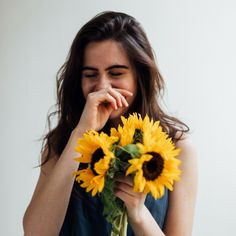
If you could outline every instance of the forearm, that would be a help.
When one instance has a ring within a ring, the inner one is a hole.
[[[135,234],[135,236],[165,236],[165,235],[160,228],[154,219],[149,211],[145,206],[143,209],[142,215],[138,221],[135,221],[131,219],[129,219],[129,222]]]
[[[31,202],[25,214],[23,222],[25,232],[25,236],[36,235],[45,235],[43,236],[52,235],[58,235],[58,234],[63,223],[66,212],[68,205],[74,181],[74,177],[72,175],[73,171],[77,170],[78,166],[78,162],[74,162],[73,158],[79,155],[74,150],[78,136],[72,134],[62,154],[52,170],[45,183],[39,190],[36,195],[32,198]]]

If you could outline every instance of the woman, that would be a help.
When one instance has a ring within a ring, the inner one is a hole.
[[[74,150],[78,138],[82,137],[83,133],[90,129],[108,131],[110,127],[116,127],[120,122],[120,116],[129,114],[135,111],[143,116],[147,115],[155,120],[159,120],[164,131],[168,133],[175,143],[182,151],[179,157],[182,162],[181,168],[182,172],[181,181],[176,183],[172,192],[166,191],[164,196],[160,199],[155,201],[151,196],[132,191],[132,183],[127,177],[122,177],[117,180],[115,195],[123,201],[127,209],[129,227],[127,235],[182,235],[191,235],[196,194],[197,177],[196,154],[187,137],[188,127],[179,120],[164,113],[159,105],[159,99],[164,86],[164,82],[155,63],[151,47],[145,34],[139,23],[132,17],[126,14],[117,12],[105,12],[96,16],[81,28],[74,40],[67,60],[58,73],[57,89],[58,93],[58,110],[59,120],[58,125],[45,136],[46,143],[42,149],[41,171],[37,185],[31,201],[25,213],[23,223],[25,235],[110,235],[111,226],[104,219],[102,215],[102,205],[99,197],[92,197],[77,185],[72,174],[77,168],[84,168],[72,159],[79,155]]]

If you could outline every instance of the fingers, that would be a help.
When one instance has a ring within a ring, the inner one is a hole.
[[[131,177],[118,177],[114,179],[115,181],[115,186],[116,192],[120,190],[121,191],[127,193],[129,195],[133,196],[136,194],[133,191],[133,181]]]
[[[133,95],[132,93],[126,90],[122,89],[110,88],[106,88],[108,89],[103,89],[99,91],[93,92],[88,95],[88,98],[93,100],[97,100],[98,104],[96,105],[100,105],[103,104],[106,108],[109,104],[115,110],[122,107],[128,107],[129,105],[126,99],[126,97],[129,97]]]
[[[108,90],[109,94],[115,98],[116,100],[117,106],[120,107],[128,107],[129,105],[126,99],[126,97],[134,95],[132,93],[126,90],[122,89],[109,88]]]
[[[121,89],[113,88],[124,96],[133,96],[133,93],[129,91],[124,89]]]
[[[108,91],[116,100],[117,105],[118,107],[122,107],[122,98],[123,96],[117,91],[111,88],[109,88]]]
[[[118,104],[119,107],[126,106],[124,107],[128,107],[129,104],[128,103],[126,99],[126,97],[130,97],[134,95],[130,92],[126,90],[122,89],[110,88],[109,91],[111,94],[112,95],[117,98]]]
[[[87,104],[91,104],[88,106],[93,106],[97,107],[101,105],[104,105],[104,107],[109,108],[111,106],[112,108],[116,110],[117,108],[117,102],[115,98],[110,94],[106,91],[104,90],[99,90],[101,91],[89,93],[87,97]]]
[[[117,183],[115,189],[115,193],[118,194],[120,193],[118,192],[122,192],[128,194],[130,196],[134,196],[137,194],[133,192],[132,188],[128,185],[124,183]]]
[[[96,130],[100,130],[105,124],[114,110],[121,109],[120,112],[121,114],[129,104],[126,98],[132,96],[132,93],[124,89],[110,88],[105,88],[98,91],[91,92],[87,94],[85,106],[79,122],[78,126],[84,127],[82,128],[86,130],[92,129]],[[92,119],[87,119],[88,115]]]
[[[127,107],[129,105],[126,98],[128,97],[132,97],[133,95],[134,94],[129,91],[122,89],[117,89],[118,92],[122,95],[121,98],[123,104]]]
[[[123,177],[115,177],[114,179],[116,182],[123,183],[131,187],[133,187],[133,181],[131,176],[125,176]]]
[[[146,194],[138,192],[134,192],[133,189],[133,182],[131,177],[122,177],[120,178],[115,178],[115,183],[114,194],[119,198],[125,202],[126,206],[130,205],[137,206],[144,203],[146,196]]]
[[[131,196],[135,196],[135,193],[133,191],[133,185],[131,181],[124,178],[120,179],[122,178],[117,179],[116,177],[115,182],[115,193],[118,194],[120,193],[118,192],[122,192],[127,194]]]
[[[113,109],[117,110],[118,109],[117,105],[117,101],[114,97],[107,93],[104,98],[107,99],[103,102],[103,106],[104,104],[106,106],[109,102],[113,108]]]

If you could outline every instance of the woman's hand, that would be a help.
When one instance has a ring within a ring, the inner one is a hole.
[[[142,217],[145,213],[145,207],[144,203],[146,198],[146,194],[133,191],[133,183],[132,179],[128,176],[124,177],[122,177],[114,179],[116,180],[115,195],[123,201],[126,207],[128,216],[128,219],[132,221],[133,222],[140,222],[142,218]]]
[[[126,97],[131,96],[132,96],[132,93],[126,90],[122,89],[117,89],[113,88],[109,87],[111,88],[102,89],[88,94],[86,99],[86,103],[82,114],[79,122],[76,128],[76,129],[80,130],[82,129],[83,131],[90,130],[92,129],[97,131],[103,128],[109,118],[110,114],[115,110],[119,109],[123,107],[128,107],[128,102],[126,101]]]

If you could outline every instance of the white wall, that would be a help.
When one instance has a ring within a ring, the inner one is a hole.
[[[236,188],[235,121],[236,115],[234,102],[236,98],[235,66],[236,58],[236,34],[235,30],[236,14],[236,5],[234,1],[199,0],[194,2],[186,0],[173,1],[167,0],[139,1],[91,1],[21,0],[1,0],[0,5],[0,115],[0,156],[1,160],[0,171],[1,197],[0,206],[0,235],[22,235],[22,217],[26,207],[29,202],[38,177],[39,170],[34,168],[38,163],[41,142],[35,142],[44,132],[47,111],[55,101],[55,75],[60,66],[64,61],[72,41],[76,33],[81,26],[97,13],[104,10],[112,10],[123,11],[136,17],[144,26],[158,58],[158,63],[165,78],[168,90],[166,102],[171,112],[184,120],[192,128],[192,138],[198,150],[199,156],[199,188],[194,229],[193,235],[236,235],[235,224],[236,214],[235,210]]]

